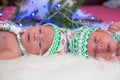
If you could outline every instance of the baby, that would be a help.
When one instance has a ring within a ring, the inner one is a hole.
[[[23,55],[35,54],[36,55],[51,55],[65,53],[69,50],[73,52],[73,54],[78,55],[82,55],[87,58],[92,57],[96,59],[99,57],[101,57],[107,60],[116,59],[120,60],[120,43],[119,45],[120,39],[120,34],[116,31],[119,31],[120,27],[119,24],[120,24],[119,22],[114,24],[110,26],[109,31],[99,29],[99,27],[87,28],[89,27],[84,26],[72,32],[69,30],[60,28],[55,25],[51,24],[47,24],[40,26],[35,26],[30,28],[26,30],[22,30],[21,28],[10,22],[6,21],[0,21],[0,59],[10,59],[17,58]]]
[[[67,29],[62,29],[58,27],[55,25],[51,24],[47,24],[45,25],[32,27],[26,30],[23,30],[19,27],[12,23],[8,21],[0,21],[0,59],[11,59],[19,57],[23,55],[35,54],[36,55],[51,55],[65,53],[68,51],[68,39],[71,38],[69,34],[69,30],[68,32]]]
[[[71,41],[70,46],[71,51],[76,55],[81,55],[81,54],[85,57],[87,58],[92,57],[96,59],[100,57],[101,57],[107,60],[120,60],[120,33],[116,31],[119,31],[120,29],[120,22],[117,22],[113,24],[109,27],[108,31],[99,29],[99,27],[94,27],[90,29],[91,28],[85,27],[81,27],[80,29],[76,30],[74,34],[75,36],[75,38]]]

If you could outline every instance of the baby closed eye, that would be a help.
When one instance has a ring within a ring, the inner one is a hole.
[[[42,33],[41,27],[39,30],[39,33]]]
[[[39,42],[39,47],[41,50],[41,42]]]
[[[97,42],[97,38],[95,36],[93,41],[96,43]]]

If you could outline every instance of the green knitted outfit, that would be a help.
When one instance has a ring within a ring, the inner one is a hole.
[[[71,31],[68,29],[61,28],[53,24],[49,23],[44,25],[51,25],[53,27],[54,31],[54,39],[50,48],[49,49],[44,55],[49,55],[62,54],[68,52],[69,48],[68,49],[69,40],[70,40],[74,39],[72,37]]]

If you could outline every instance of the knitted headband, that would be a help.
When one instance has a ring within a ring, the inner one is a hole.
[[[66,29],[61,28],[53,24],[44,24],[47,25],[52,25],[52,26],[54,30],[54,39],[50,48],[49,49],[44,55],[51,55],[64,53],[68,51],[68,43],[67,36],[69,33],[70,32]],[[67,34],[67,32],[68,32],[68,33]]]
[[[89,28],[85,26],[84,26],[82,27],[81,28],[77,30],[76,35],[77,35],[76,38],[74,38],[71,42],[71,49],[75,55],[81,55],[81,53],[84,57],[88,58],[89,57],[88,54],[88,41],[91,34],[98,29],[100,28],[98,27]]]

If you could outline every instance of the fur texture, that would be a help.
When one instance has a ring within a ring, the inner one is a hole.
[[[32,55],[28,56],[24,56],[20,58],[14,60],[10,60],[0,61],[0,80],[119,80],[120,78],[120,66],[119,62],[108,62],[101,59],[99,60],[90,59],[86,59],[81,56],[74,56],[70,54],[64,54],[66,55],[62,55],[48,56],[49,57],[43,56],[34,56]]]

